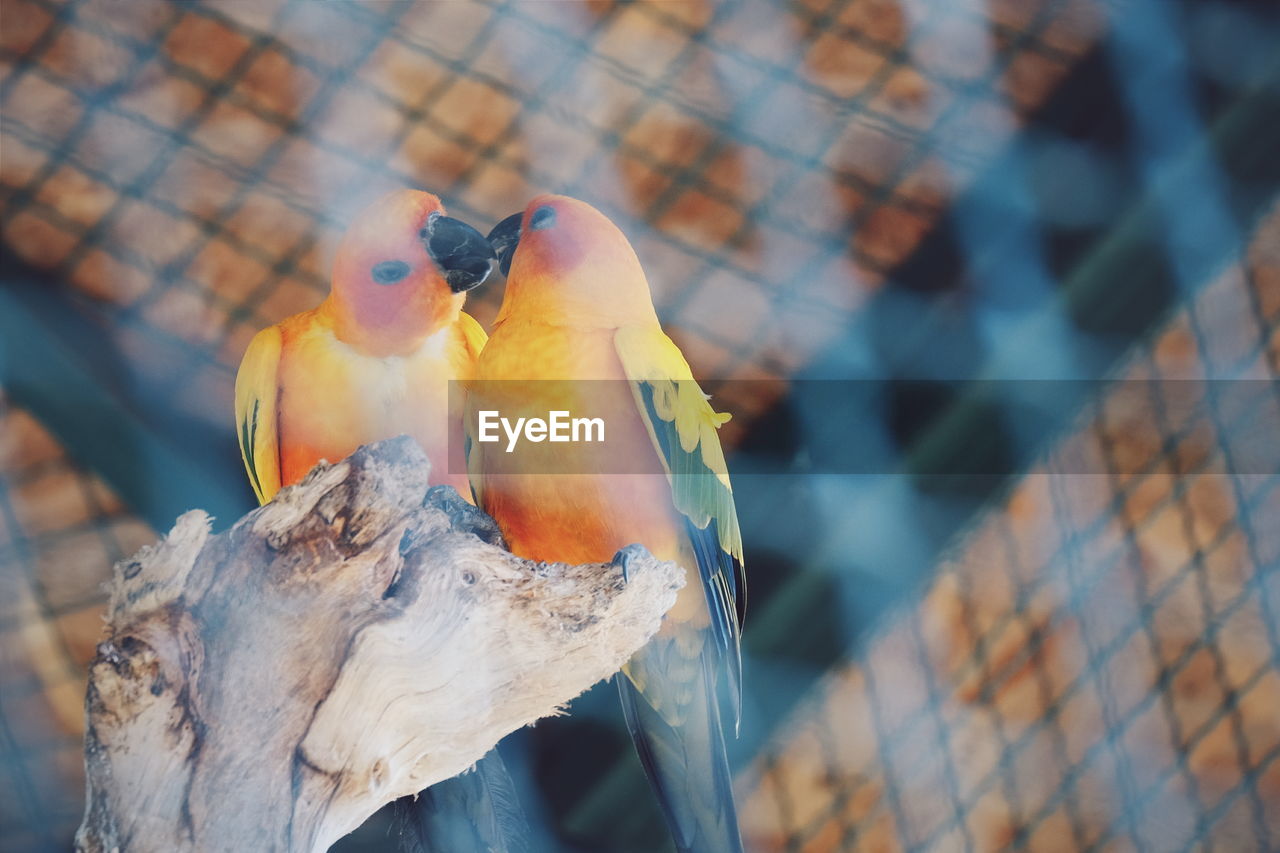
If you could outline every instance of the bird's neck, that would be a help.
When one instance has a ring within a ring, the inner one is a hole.
[[[659,321],[651,302],[647,299],[614,298],[612,294],[605,298],[593,300],[588,299],[568,298],[548,288],[513,295],[509,290],[495,319],[495,325],[536,317],[537,322],[550,326],[561,326],[584,329],[612,329],[632,325],[657,325]]]
[[[331,294],[318,309],[330,322],[335,335],[338,339],[364,353],[378,357],[407,355],[419,349],[426,340],[456,322],[461,308],[460,301],[449,300],[443,304],[435,301],[425,304],[391,305],[386,302],[348,304]]]

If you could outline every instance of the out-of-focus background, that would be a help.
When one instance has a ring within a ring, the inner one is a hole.
[[[231,429],[233,372],[253,332],[320,301],[343,222],[378,193],[405,184],[429,189],[482,231],[542,190],[571,193],[602,207],[632,239],[649,274],[661,318],[723,410],[752,584],[745,638],[746,703],[741,737],[731,745],[745,836],[752,850],[1275,850],[1280,846],[1280,14],[1274,4],[1215,0],[788,0],[632,2],[205,3],[0,0],[0,849],[66,849],[82,812],[81,702],[111,564],[163,533],[182,510],[204,506],[225,526],[252,506]],[[668,850],[608,684],[573,702],[572,712],[503,741],[542,850]],[[395,849],[378,816],[340,849]],[[473,292],[468,308],[487,325],[501,298],[500,282]]]

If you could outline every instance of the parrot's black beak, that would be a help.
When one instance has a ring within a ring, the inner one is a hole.
[[[479,231],[462,221],[434,212],[428,219],[420,234],[429,254],[444,274],[446,282],[454,293],[461,293],[476,287],[487,279],[497,264],[497,259],[491,245]]]
[[[519,212],[507,217],[501,221],[489,232],[488,241],[496,254],[499,266],[504,276],[509,275],[510,265],[521,236],[521,221],[524,214]]]

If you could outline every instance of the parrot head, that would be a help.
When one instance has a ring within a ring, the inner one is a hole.
[[[491,246],[482,234],[464,222],[445,215],[443,206],[435,194],[405,188],[391,192],[363,210],[345,232],[335,257],[330,298],[339,323],[340,338],[381,350],[412,344],[456,321],[467,291],[484,282],[498,263]]]
[[[583,325],[616,326],[642,322],[657,322],[649,286],[634,249],[617,226],[593,206],[571,197],[547,194],[534,198],[524,211],[505,218],[487,236],[508,279],[502,307],[497,319],[499,323],[514,313],[550,318]]]

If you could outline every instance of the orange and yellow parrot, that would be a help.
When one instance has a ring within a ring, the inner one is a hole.
[[[430,193],[407,189],[391,192],[362,211],[342,237],[334,262],[330,294],[317,308],[292,316],[259,332],[250,342],[235,381],[235,418],[243,460],[258,500],[265,503],[283,486],[298,482],[322,458],[336,463],[365,443],[405,434],[415,437],[430,459],[432,483],[454,485],[465,498],[471,494],[461,463],[449,465],[450,445],[460,453],[462,442],[448,438],[461,435],[460,412],[448,413],[449,381],[469,379],[487,336],[477,322],[461,310],[467,291],[484,282],[496,264],[492,248],[483,235],[465,223],[447,216],[439,199]]]
[[[240,366],[235,386],[235,418],[243,460],[258,500],[266,504],[281,487],[300,481],[320,459],[338,462],[366,443],[407,433],[418,441],[431,461],[430,482],[455,486],[464,498],[471,499],[464,469],[461,412],[448,406],[449,381],[468,379],[487,337],[477,322],[461,310],[467,291],[486,281],[497,261],[488,240],[469,225],[447,216],[437,196],[409,189],[391,192],[362,211],[342,237],[334,262],[330,295],[315,309],[297,314],[259,332],[251,341]],[[509,853],[526,850],[528,830],[507,770],[495,751],[485,756],[471,773],[441,783],[397,805],[404,847],[411,851],[493,850]],[[450,464],[451,447],[460,457]]]
[[[492,336],[478,361],[467,417],[472,488],[481,507],[496,519],[513,553],[535,560],[576,563],[607,562],[625,545],[640,542],[659,558],[679,562],[690,577],[655,638],[629,661],[618,680],[627,725],[678,848],[683,851],[740,851],[741,847],[717,696],[718,675],[726,675],[735,723],[740,710],[739,603],[743,594],[741,539],[730,482],[716,429],[729,417],[715,412],[697,385],[681,352],[660,327],[645,275],[629,241],[610,220],[587,203],[548,194],[501,223],[489,235],[508,280]],[[515,444],[486,442],[477,435],[480,410],[492,410],[512,421],[560,410],[602,418],[607,432],[603,443]]]

